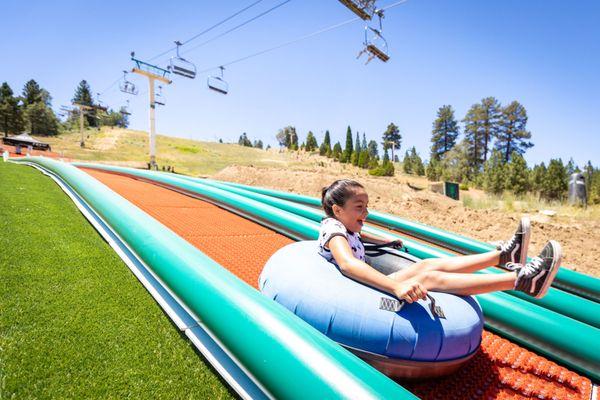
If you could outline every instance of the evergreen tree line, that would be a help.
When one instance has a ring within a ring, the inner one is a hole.
[[[79,129],[79,116],[76,112],[70,113],[65,121],[61,122],[52,108],[52,97],[48,91],[40,86],[35,80],[31,79],[24,86],[20,96],[15,94],[7,82],[3,82],[0,88],[0,131],[6,136],[19,134],[25,132],[40,136],[51,136],[59,134],[64,130]],[[98,112],[93,110],[86,113],[84,123],[86,127],[115,126],[128,127],[128,119],[123,107],[117,112],[111,109],[106,112]],[[86,81],[82,80],[77,87],[72,101],[89,106],[98,106],[94,102],[90,86]]]
[[[0,88],[0,131],[4,133],[4,136],[15,135],[28,131],[33,135],[56,135],[59,131],[59,122],[54,112],[51,107],[52,98],[48,91],[40,87],[38,83],[32,79],[27,82],[23,88],[20,96],[14,94],[12,89],[7,82],[3,82]]]
[[[362,137],[357,131],[354,139],[351,127],[347,126],[345,144],[343,148],[339,141],[332,146],[329,129],[325,133],[323,141],[320,146],[312,131],[308,132],[305,141],[298,145],[299,139],[295,127],[289,126],[280,129],[276,135],[280,147],[292,150],[300,150],[310,152],[317,152],[321,155],[339,162],[350,164],[361,168],[368,169],[370,174],[381,176],[394,176],[394,167],[387,150],[392,148],[400,150],[402,137],[396,124],[390,123],[382,136],[382,143],[384,151],[383,158],[380,159],[377,142],[373,140],[367,141],[366,135],[363,131]]]
[[[252,147],[256,148],[263,149],[263,144],[262,140],[254,140],[254,142],[253,142],[248,138],[246,133],[245,132],[239,137],[238,144],[241,146],[248,147]],[[267,146],[267,151],[270,147],[271,146]],[[219,141],[222,143],[222,140]]]
[[[517,195],[522,195],[528,192],[536,193],[541,198],[549,200],[564,200],[568,192],[568,181],[571,174],[580,171],[572,159],[565,165],[561,159],[551,159],[546,167],[545,162],[529,168],[523,156],[527,149],[532,148],[531,133],[526,129],[527,117],[526,109],[516,100],[504,107],[493,97],[487,97],[471,107],[462,121],[463,139],[458,141],[461,132],[459,124],[450,105],[445,105],[439,108],[432,128],[430,160],[426,168],[426,175],[431,180],[446,180],[458,182],[466,185],[471,184],[484,189],[489,193],[500,194],[507,190]],[[585,168],[586,182],[588,186],[588,197],[591,202],[600,202],[600,175],[589,161]]]

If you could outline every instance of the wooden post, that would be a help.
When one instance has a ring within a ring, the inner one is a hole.
[[[84,134],[84,111],[82,107],[79,107],[79,111],[80,119],[79,117],[80,127],[80,135],[81,133],[80,147],[85,147]]]

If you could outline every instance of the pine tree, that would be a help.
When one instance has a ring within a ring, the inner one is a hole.
[[[427,165],[426,172],[427,179],[431,181],[437,181],[439,180],[441,176],[440,161],[433,158],[432,157]]]
[[[244,132],[240,137],[238,141],[238,144],[245,147],[253,147],[253,145],[250,139],[248,138],[246,133]]]
[[[526,140],[531,138],[531,133],[526,130],[526,126],[528,118],[524,107],[516,101],[514,101],[502,109],[502,117],[494,149],[502,152],[505,163],[509,161],[511,154],[515,153],[522,154],[534,144]]]
[[[515,152],[511,156],[511,160],[506,166],[506,180],[505,187],[516,195],[521,195],[525,193],[529,190],[529,173],[526,161],[521,154]]]
[[[0,132],[4,132],[5,138],[9,134],[18,134],[22,132],[23,128],[23,120],[22,109],[19,105],[19,99],[13,96],[13,92],[7,82],[4,82],[0,87]]]
[[[27,106],[24,113],[24,119],[26,122],[32,135],[54,135],[58,134],[59,126],[58,121],[52,109],[42,102],[33,103]]]
[[[586,184],[586,191],[588,194],[588,198],[589,200],[589,195],[591,192],[591,185],[594,172],[594,168],[591,162],[591,160],[589,160],[585,167],[583,172]]]
[[[40,88],[39,84],[35,80],[31,79],[25,85],[22,92],[23,101],[26,106],[40,102],[45,102],[47,99],[47,92]]]
[[[322,156],[328,156],[331,152],[332,151],[331,146],[330,134],[328,130],[325,132],[325,136],[321,145],[319,149],[319,154]]]
[[[294,129],[290,126],[287,126],[281,129],[280,129],[276,135],[276,138],[281,148],[289,148],[291,143],[290,142],[290,133],[291,129]]]
[[[342,156],[342,148],[340,143],[338,140],[334,146],[332,150],[332,158],[333,158],[339,162]]]
[[[547,169],[543,161],[541,164],[534,166],[530,173],[530,186],[532,190],[540,194],[543,190],[546,177]]]
[[[402,164],[404,165],[402,165],[404,173],[409,174],[413,173],[412,172],[412,159],[410,154],[408,150],[405,153],[405,155]]]
[[[545,178],[543,183],[542,196],[549,200],[562,200],[566,195],[568,188],[568,178],[565,166],[563,164],[562,160],[560,159],[551,159],[548,166]]]
[[[439,108],[436,119],[433,124],[431,143],[432,142],[430,158],[438,160],[456,144],[456,141],[459,134],[459,129],[457,121],[455,120],[454,111],[450,105],[445,105]]]
[[[358,166],[365,169],[369,167],[370,159],[369,155],[369,151],[365,148],[360,152],[358,163]]]
[[[358,166],[359,158],[359,153],[356,151],[355,150],[352,154],[350,163],[354,166]]]
[[[363,133],[361,147],[361,151],[367,149],[367,144],[366,135],[364,131]]]
[[[481,132],[483,136],[483,162],[487,161],[488,152],[492,144],[492,140],[497,137],[500,129],[500,123],[502,114],[501,112],[502,108],[498,100],[493,97],[488,97],[483,99],[482,99],[480,108],[481,114]]]
[[[253,147],[260,149],[263,149],[263,144],[262,140],[255,140],[254,143]]]
[[[573,173],[578,172],[580,172],[580,170],[578,166],[575,163],[572,157],[571,157],[566,165],[566,172],[568,177],[570,177]]]
[[[92,106],[94,105],[91,88],[90,87],[86,80],[82,80],[78,85],[75,92],[74,96],[72,99],[72,103],[88,106]],[[94,127],[98,126],[96,116],[95,110],[91,110],[86,113],[85,117],[89,126]]]
[[[370,140],[367,146],[367,148],[369,152],[369,158],[373,160],[377,160],[379,158],[378,151],[378,146],[376,141],[374,140]]]
[[[465,137],[464,139],[466,146],[470,167],[474,174],[479,174],[484,163],[484,151],[485,139],[483,133],[483,114],[484,112],[480,104],[474,104],[469,110],[463,120]]]
[[[361,149],[362,151],[361,144],[358,130],[356,133],[356,136],[354,150],[356,153],[360,153]]]
[[[309,131],[307,135],[305,150],[309,152],[315,151],[319,147],[316,139],[312,131]]]
[[[297,150],[299,149],[298,142],[298,135],[297,135],[295,127],[290,127],[289,132],[289,147],[287,147],[291,150]]]
[[[425,170],[423,162],[421,158],[417,152],[415,146],[413,146],[411,150],[411,163],[412,173],[417,175],[422,176],[425,174]]]
[[[491,156],[484,165],[484,188],[486,192],[494,194],[501,194],[505,187],[506,178],[505,167],[503,157],[500,152],[494,151]]]
[[[396,151],[399,153],[401,148],[402,136],[400,133],[399,129],[394,123],[390,123],[387,128],[382,137],[382,144],[385,151],[391,148],[393,152]]]
[[[340,160],[341,162],[346,163],[350,162],[353,151],[353,143],[352,132],[350,126],[348,126],[347,130],[345,147]]]
[[[438,179],[441,178],[448,181],[458,182],[461,183],[470,180],[472,176],[472,172],[469,159],[467,142],[462,140],[443,156],[441,160],[433,160],[436,164]]]

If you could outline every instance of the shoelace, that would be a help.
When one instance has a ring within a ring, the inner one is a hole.
[[[515,243],[517,239],[517,236],[515,235],[514,234],[510,241],[501,243],[500,247],[499,245],[499,249],[501,252],[505,252],[509,250]]]
[[[523,270],[525,275],[528,276],[533,273],[538,272],[541,267],[542,262],[543,264],[543,259],[539,257],[534,257],[531,262],[528,263],[523,266],[522,269]]]
[[[512,262],[508,262],[505,264],[505,268],[511,271],[513,271],[521,269],[522,265],[523,264]]]

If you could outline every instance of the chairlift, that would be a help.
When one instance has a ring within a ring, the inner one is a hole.
[[[138,90],[134,83],[130,81],[128,81],[127,76],[128,72],[125,70],[123,71],[124,75],[123,80],[121,81],[119,86],[121,91],[125,93],[133,95],[137,95],[139,91]]]
[[[224,67],[220,65],[220,76],[209,76],[207,79],[207,84],[209,88],[217,92],[224,94],[228,94],[228,83],[224,80],[223,75]]]
[[[175,40],[176,48],[176,56],[170,58],[170,63],[169,70],[174,73],[191,79],[194,79],[196,75],[196,68],[194,64],[186,60],[180,56],[179,51],[179,47],[183,44],[180,42]]]
[[[129,110],[129,100],[126,100],[126,105],[122,106],[119,111],[122,115],[127,115],[127,116],[131,115],[131,112]]]
[[[363,53],[369,53],[365,65],[369,63],[375,56],[383,62],[387,62],[390,58],[388,54],[388,47],[387,42],[382,35],[382,23],[383,13],[380,9],[375,11],[379,18],[379,29],[374,28],[369,26],[365,26],[365,31],[364,48],[358,53],[357,59],[360,58]]]
[[[162,92],[162,85],[158,85],[158,90],[156,94],[155,93],[155,98],[154,103],[157,105],[165,106],[166,103],[165,100],[164,96]]]
[[[376,11],[375,4],[376,0],[339,0],[342,4],[348,8],[362,19],[366,21],[371,20]]]

